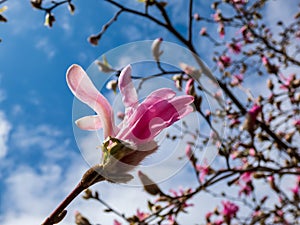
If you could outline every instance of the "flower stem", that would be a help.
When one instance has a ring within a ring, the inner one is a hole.
[[[43,225],[52,225],[61,221],[66,214],[67,211],[65,209],[85,188],[83,182],[80,181],[76,187],[73,190],[58,206],[52,213],[42,224]]]
[[[94,184],[102,181],[105,180],[99,172],[100,169],[102,169],[102,165],[96,165],[91,168],[85,172],[85,173],[80,181],[70,194],[64,199],[52,213],[48,218],[46,218],[42,225],[52,225],[61,222],[67,213],[66,207],[83,191]]]

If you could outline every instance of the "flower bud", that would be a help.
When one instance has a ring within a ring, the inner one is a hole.
[[[180,75],[175,75],[172,77],[172,81],[173,79],[175,81],[175,85],[178,90],[181,91],[182,87],[182,76]]]
[[[55,22],[55,18],[53,14],[49,13],[47,13],[45,17],[45,20],[44,25],[50,27],[51,28],[52,27],[54,22]]]
[[[201,18],[199,14],[197,13],[196,12],[193,16],[194,20],[198,21],[202,19]]]
[[[112,91],[116,94],[117,87],[118,83],[117,80],[112,80],[107,83],[106,88],[110,90],[114,90]]]
[[[200,33],[199,31],[200,35],[205,36],[207,35],[207,31],[206,27],[202,27],[204,28],[201,28]]]
[[[268,79],[267,81],[267,85],[270,90],[273,90],[274,86],[274,85],[271,79]]]
[[[90,189],[86,189],[83,196],[82,197],[87,200],[88,199],[92,198],[93,196],[92,191]]]
[[[76,225],[91,225],[91,224],[88,219],[83,216],[82,215],[80,212],[76,211],[75,214],[75,221]]]
[[[153,41],[151,49],[152,49],[152,54],[155,60],[158,62],[161,59],[159,59],[160,57],[163,53],[164,52],[160,50],[160,46],[163,40],[162,38],[158,38]]]
[[[37,9],[40,9],[41,8],[42,0],[31,0],[30,2],[32,6],[33,7]]]
[[[191,78],[187,81],[185,89],[185,93],[188,95],[190,95],[194,96],[195,94],[194,80],[195,79]]]
[[[88,40],[89,43],[95,46],[97,46],[99,41],[99,37],[95,35],[93,35],[89,37]]]
[[[72,15],[73,15],[75,11],[75,7],[74,4],[70,3],[69,2],[68,8],[71,14]]]
[[[105,56],[103,56],[103,60],[102,61],[98,60],[97,59],[95,63],[98,65],[99,70],[104,73],[110,73],[115,71],[108,62]]]

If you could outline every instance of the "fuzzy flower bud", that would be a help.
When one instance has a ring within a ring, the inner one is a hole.
[[[45,20],[44,25],[50,27],[51,28],[52,27],[54,22],[55,22],[55,18],[53,14],[49,13],[47,13],[45,17]]]
[[[115,94],[117,89],[118,83],[116,80],[112,80],[108,82],[106,86],[107,89],[112,90],[113,90],[113,91]]]
[[[97,59],[95,63],[98,65],[99,70],[103,72],[104,73],[110,73],[115,71],[108,62],[105,56],[103,56],[103,60],[102,61],[98,60]]]
[[[162,38],[158,38],[154,40],[152,44],[152,54],[154,58],[157,62],[160,60],[160,56],[164,53],[162,52],[164,51],[160,50],[160,46],[163,40]]]
[[[83,216],[80,212],[76,211],[75,214],[75,221],[76,225],[91,225],[91,224],[88,219]]]

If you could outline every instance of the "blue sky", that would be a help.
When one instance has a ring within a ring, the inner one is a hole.
[[[7,24],[0,24],[0,36],[3,41],[0,45],[0,147],[0,207],[0,224],[39,224],[43,219],[71,189],[79,179],[81,175],[88,166],[82,157],[75,141],[72,128],[72,110],[73,96],[65,83],[65,73],[68,67],[74,63],[80,64],[83,68],[87,68],[94,60],[107,51],[120,45],[139,40],[152,40],[161,36],[168,41],[176,41],[173,37],[149,24],[130,16],[120,16],[118,23],[114,24],[103,37],[97,47],[91,46],[87,41],[88,36],[99,31],[104,23],[109,20],[115,11],[113,7],[103,1],[91,0],[87,3],[80,1],[74,1],[77,10],[73,16],[69,14],[66,7],[61,7],[55,12],[56,20],[52,29],[43,26],[43,13],[32,9],[28,1],[10,0],[6,4],[9,8],[5,13],[9,21]],[[141,190],[138,196],[134,188],[106,184],[99,186],[105,199],[116,207],[127,212],[131,212],[138,206],[145,206],[143,197],[147,196]],[[71,210],[64,224],[70,224],[73,220],[72,210],[77,209],[96,220],[93,222],[111,221],[111,217],[106,216],[100,210],[99,205],[87,204],[82,200],[78,200],[71,206]],[[186,4],[184,0],[179,3],[169,3],[177,27],[184,31],[186,22],[184,19],[187,11],[182,10]],[[170,179],[164,186],[173,186],[186,185],[184,180],[178,181]],[[211,53],[202,50],[203,43],[196,43],[204,59],[208,59]],[[126,199],[120,202],[120,196],[115,197],[116,190],[121,196],[126,194]],[[211,210],[215,205],[207,201],[206,207]],[[209,10],[204,12],[199,4],[199,12],[210,14]],[[128,199],[137,204],[128,207]],[[291,15],[288,6],[284,16]],[[91,205],[95,206],[96,210],[88,210]],[[133,1],[127,4],[140,4]],[[194,211],[197,219],[197,207]],[[185,173],[178,176],[186,176]],[[206,195],[201,198],[206,199]]]

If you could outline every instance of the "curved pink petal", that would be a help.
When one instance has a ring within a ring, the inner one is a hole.
[[[191,112],[193,111],[193,107],[189,105],[194,101],[194,97],[190,95],[186,95],[184,96],[180,96],[173,98],[170,102],[176,109],[179,115],[179,119],[183,118],[185,116]]]
[[[104,130],[104,136],[106,137],[111,135],[114,136],[115,134],[114,130],[115,130],[112,113],[113,113],[110,105],[106,98],[101,94],[99,92],[83,69],[77,65],[72,65],[68,70],[66,76],[67,82],[70,89],[75,96],[84,103],[91,107],[96,113],[100,116],[102,125]]]
[[[136,121],[143,113],[146,110],[150,107],[157,102],[161,100],[167,100],[171,99],[176,96],[176,94],[172,89],[168,88],[163,88],[156,90],[151,93],[150,94],[138,107],[138,108],[132,116],[132,118],[130,118],[130,121]]]
[[[134,122],[127,131],[127,133],[123,133],[123,136],[120,136],[120,138],[124,138],[130,140],[132,140],[137,143],[143,143],[153,139],[156,136],[165,128],[168,127],[192,111],[192,107],[188,105],[193,101],[193,96],[182,96],[170,100],[158,99],[146,108],[140,105],[137,109],[139,116],[136,121],[132,121]]]
[[[122,95],[122,100],[125,107],[131,107],[136,105],[137,103],[138,105],[138,98],[136,90],[132,82],[131,77],[131,67],[132,66],[128,65],[121,71],[119,78],[119,88]]]
[[[89,131],[98,130],[102,128],[102,126],[101,117],[98,115],[95,115],[91,116],[86,116],[79,119],[75,121],[76,124],[80,129],[85,130],[91,130]]]
[[[121,139],[127,137],[130,132],[130,127],[132,127],[135,122],[142,116],[144,112],[154,104],[159,101],[162,100],[168,100],[173,98],[176,94],[172,89],[168,88],[162,88],[152,92],[136,109],[132,114],[133,115],[126,115],[126,117],[122,123],[120,124],[119,128],[121,128],[120,132],[118,133],[117,138]]]

